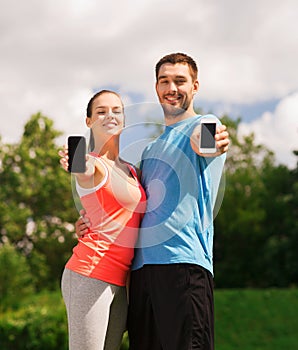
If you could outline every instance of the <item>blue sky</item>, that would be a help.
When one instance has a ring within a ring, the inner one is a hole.
[[[271,99],[273,100],[263,101],[247,104],[244,103],[240,104],[231,104],[229,107],[229,111],[227,111],[230,117],[235,118],[240,117],[242,121],[250,122],[260,117],[264,111],[274,112],[275,109],[280,99]],[[219,101],[198,101],[196,105],[204,110],[204,111],[217,113],[217,111],[221,111],[221,112],[225,110],[225,106]]]
[[[296,160],[291,151],[298,148],[298,76],[297,72],[298,52],[298,4],[296,0],[252,0],[248,2],[233,0],[218,1],[192,0],[177,1],[155,0],[100,1],[96,0],[0,0],[0,98],[1,114],[0,135],[4,143],[17,142],[29,117],[38,111],[53,119],[56,127],[67,135],[73,133],[85,133],[84,116],[86,105],[94,90],[101,87],[115,87],[122,95],[126,106],[138,105],[139,115],[131,119],[131,123],[139,122],[143,117],[141,105],[146,110],[149,104],[158,104],[154,88],[154,65],[163,55],[178,51],[187,53],[198,62],[200,73],[200,88],[195,100],[195,105],[220,116],[225,113],[233,117],[242,116],[241,133],[254,131],[258,141],[267,145],[276,153],[277,161],[292,167],[296,165]]]

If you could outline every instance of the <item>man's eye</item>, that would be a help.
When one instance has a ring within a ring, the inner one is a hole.
[[[177,80],[176,83],[177,85],[181,85],[185,83],[185,80],[184,80],[180,79],[182,80]]]

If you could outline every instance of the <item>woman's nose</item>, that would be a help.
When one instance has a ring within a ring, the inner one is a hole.
[[[109,110],[106,114],[105,117],[111,119],[113,119],[115,117],[113,112],[111,111],[113,110]]]

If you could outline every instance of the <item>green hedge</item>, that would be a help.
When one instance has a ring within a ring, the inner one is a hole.
[[[0,314],[0,350],[68,350],[68,345],[67,322],[65,307],[62,299],[60,291],[40,294],[26,299],[22,307],[18,310],[9,310],[4,313]],[[121,350],[128,350],[128,343],[127,334],[125,333]]]
[[[64,306],[58,293],[54,294],[46,294],[37,297],[31,298],[27,305],[16,311],[6,312],[0,316],[0,350],[67,350],[68,348],[66,315]]]

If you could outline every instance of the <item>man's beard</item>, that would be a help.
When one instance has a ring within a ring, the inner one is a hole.
[[[162,104],[162,106],[164,113],[164,117],[167,119],[173,119],[177,118],[182,115],[181,114],[185,113],[185,110],[179,107],[176,107],[169,104]]]
[[[190,102],[187,98],[182,105],[178,107],[171,105],[172,104],[161,103],[161,105],[163,109],[165,118],[171,120],[178,118],[185,113],[188,109],[190,105]]]

